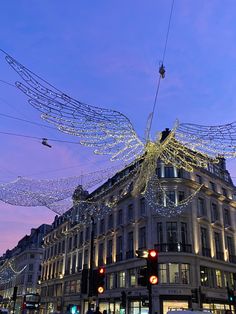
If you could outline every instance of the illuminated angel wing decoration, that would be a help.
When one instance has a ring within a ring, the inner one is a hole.
[[[220,156],[225,158],[229,158],[236,157],[236,122],[227,124],[215,126],[206,126],[193,124],[181,123],[177,128],[175,134],[176,139],[184,145],[192,150],[197,151],[214,159]]]
[[[99,154],[111,155],[111,160],[128,160],[133,159],[143,153],[144,149],[144,145],[137,135],[129,119],[124,115],[117,111],[101,108],[85,104],[70,97],[54,87],[22,65],[10,56],[4,52],[6,60],[11,67],[17,72],[24,82],[17,81],[15,84],[28,98],[28,102],[35,108],[41,112],[41,118],[52,124],[61,131],[79,137],[79,143],[86,146],[90,146],[95,148],[94,153]]]
[[[219,163],[219,157],[229,158],[236,157],[236,122],[224,125],[214,126],[204,126],[192,124],[180,123],[177,121],[172,131],[168,135],[164,141],[159,144],[158,151],[158,156],[166,163],[174,164],[178,168],[182,168],[188,171],[192,172],[194,167],[201,167],[206,168],[209,162],[214,163]]]

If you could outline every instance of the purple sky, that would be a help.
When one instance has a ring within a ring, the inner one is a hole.
[[[26,66],[74,98],[90,104],[118,110],[130,118],[139,135],[143,136],[148,115],[152,109],[158,74],[158,64],[162,57],[168,19],[172,0],[146,1],[113,1],[109,0],[93,1],[81,1],[73,0],[66,2],[62,0],[40,1],[23,1],[11,0],[1,5],[0,34],[1,48],[6,51]],[[171,128],[176,118],[183,122],[203,124],[223,124],[236,120],[235,104],[236,100],[236,4],[234,0],[228,0],[224,4],[219,0],[206,1],[202,0],[176,0],[174,8],[165,63],[167,72],[166,77],[162,82],[153,124],[152,135],[166,127]],[[111,166],[110,162],[92,154],[92,150],[71,144],[52,143],[52,149],[42,146],[39,140],[24,139],[0,134],[1,145],[0,178],[1,183],[13,180],[19,175],[34,178],[49,178],[72,176]],[[22,236],[30,232],[30,228],[52,221],[54,214],[45,208],[20,208],[0,203],[0,255],[8,248],[14,247]],[[40,119],[38,114],[14,88],[0,83],[0,114],[6,114],[44,124]],[[64,135],[58,131],[32,125],[9,119],[0,115],[0,131],[16,133],[65,140],[76,141],[75,137]],[[14,82],[15,74],[5,63],[2,55],[0,55],[0,79]],[[236,178],[235,162],[230,160],[227,166]]]

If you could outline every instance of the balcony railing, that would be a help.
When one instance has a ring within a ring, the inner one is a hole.
[[[211,250],[208,248],[202,248],[202,255],[207,257],[211,257]]]
[[[192,245],[188,244],[178,243],[160,243],[162,244],[157,244],[155,245],[155,249],[156,249],[160,252],[179,252],[192,253]]]
[[[234,255],[229,254],[229,262],[236,264],[236,256]]]
[[[130,259],[134,257],[134,251],[132,250],[128,251],[126,253],[126,259]]]
[[[216,254],[216,258],[220,260],[224,260],[224,253],[222,252],[217,251]]]

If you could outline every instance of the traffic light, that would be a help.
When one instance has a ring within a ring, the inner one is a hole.
[[[88,269],[84,269],[82,270],[81,283],[81,293],[83,294],[87,294],[88,292]]]
[[[158,284],[158,251],[154,249],[149,249],[151,250],[148,250],[147,264],[148,280],[149,284],[154,285]]]
[[[234,294],[234,290],[228,287],[227,286],[228,297],[228,301],[231,305],[232,304],[236,303],[236,296]]]
[[[124,309],[126,309],[126,296],[127,298],[126,293],[127,292],[123,291],[121,293],[121,302],[120,307]]]
[[[139,273],[138,281],[138,285],[145,286],[149,285],[148,284],[148,272],[147,267],[142,267],[144,268],[140,268]]]
[[[105,290],[105,268],[103,267],[99,267],[99,268],[93,271],[93,281],[94,293],[95,295],[100,294],[102,294]]]
[[[192,303],[198,303],[199,299],[198,298],[198,289],[196,288],[194,289],[192,289],[191,292],[192,293],[191,297]]]

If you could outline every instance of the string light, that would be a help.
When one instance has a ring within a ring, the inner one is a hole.
[[[16,269],[15,264],[15,258],[6,260],[0,268],[0,284],[5,284],[13,280],[14,279],[26,269],[27,265],[26,265],[19,270]]]

